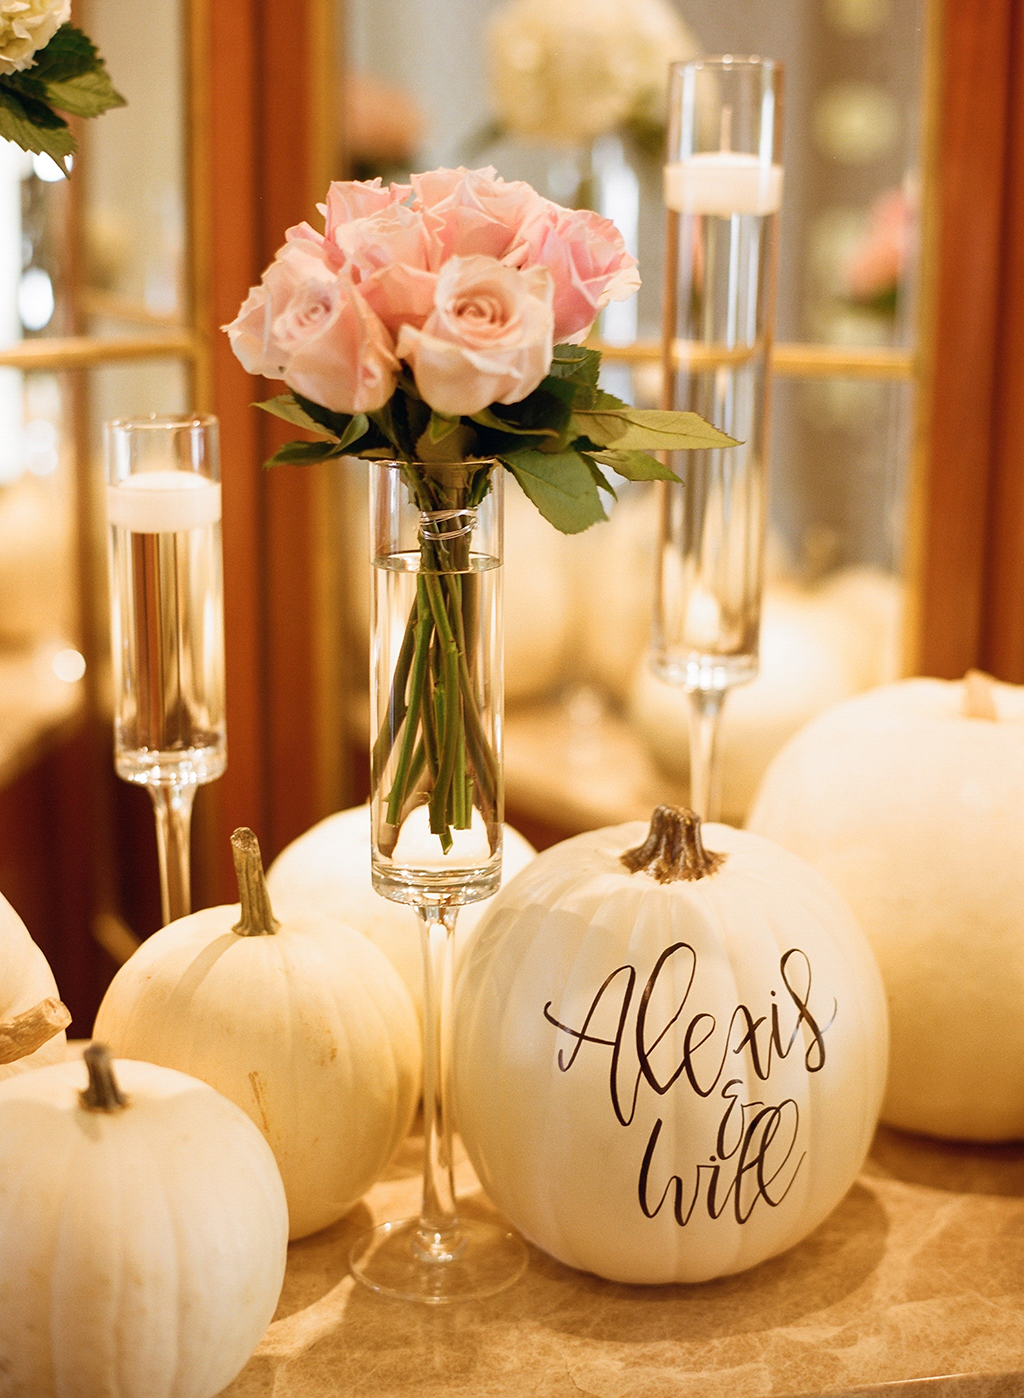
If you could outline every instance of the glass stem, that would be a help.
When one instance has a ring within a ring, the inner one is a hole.
[[[723,688],[699,689],[688,690],[690,705],[690,805],[702,821],[716,820],[718,815],[718,744],[721,714],[727,690]]]
[[[190,827],[196,783],[188,783],[150,786],[156,820],[163,926],[191,913],[190,852]]]
[[[448,1101],[448,1042],[454,973],[454,932],[458,906],[444,901],[416,905],[420,924],[424,971],[423,1020],[423,1106],[424,1128],[423,1193],[419,1225],[413,1247],[423,1261],[442,1263],[455,1260],[463,1248],[455,1205],[451,1120]]]

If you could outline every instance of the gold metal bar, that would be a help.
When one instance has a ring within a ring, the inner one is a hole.
[[[154,312],[143,301],[92,287],[84,286],[78,290],[78,304],[82,314],[123,321],[136,324],[162,327],[168,330],[186,330],[180,314]]]
[[[104,338],[85,336],[42,338],[20,342],[0,351],[0,366],[25,371],[52,371],[93,367],[111,362],[173,357],[194,360],[200,352],[197,337],[187,330],[150,336]]]
[[[918,357],[912,350],[879,346],[865,347],[836,346],[820,344],[780,343],[773,345],[771,357],[773,371],[780,376],[855,378],[895,380],[914,380],[918,371]],[[704,372],[722,366],[734,367],[750,361],[759,352],[757,347],[729,347],[677,340],[672,347],[676,363],[697,372]],[[629,345],[613,345],[592,339],[587,346],[599,350],[609,362],[632,363],[660,363],[663,347],[656,341],[638,341]]]

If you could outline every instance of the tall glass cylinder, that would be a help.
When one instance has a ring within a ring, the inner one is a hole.
[[[501,595],[503,476],[492,460],[439,464],[371,463],[370,519],[373,574],[371,629],[371,836],[373,885],[382,896],[413,906],[419,918],[424,966],[424,1180],[420,1215],[413,1219],[384,1224],[357,1239],[349,1259],[356,1278],[380,1293],[433,1304],[490,1295],[512,1283],[526,1266],[525,1245],[503,1225],[459,1220],[456,1207],[448,1094],[451,996],[454,976],[454,932],[459,906],[491,896],[500,884],[503,822],[502,744],[503,650]]]
[[[190,912],[190,817],[195,788],[220,776],[226,765],[221,517],[217,420],[211,416],[155,417],[106,423],[107,505],[110,534],[111,621],[115,717],[115,768],[122,779],[149,787],[156,814],[164,923]]]
[[[671,464],[686,485],[664,487],[652,659],[656,673],[685,689],[691,699],[691,799],[702,819],[713,818],[717,780],[717,735],[724,699],[730,686],[752,679],[757,672],[767,494],[766,461],[769,421],[769,358],[773,331],[779,212],[782,198],[781,133],[781,65],[766,58],[722,57],[673,65],[670,86],[668,144],[664,189],[668,215],[667,270],[664,328],[665,407],[696,411],[740,442],[736,447],[674,454]]]

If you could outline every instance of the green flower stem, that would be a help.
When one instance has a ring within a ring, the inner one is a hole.
[[[461,596],[453,610],[459,667],[459,680],[466,723],[465,730],[482,796],[490,807],[494,806],[497,783],[497,767],[481,722],[468,661]],[[475,593],[475,587],[464,590]]]
[[[408,707],[405,714],[401,746],[393,784],[388,800],[387,822],[396,827],[400,822],[410,776],[410,768],[419,722],[420,707],[431,632],[429,611],[421,614],[418,601],[414,611],[415,619],[413,623],[415,639],[409,686]]]
[[[389,759],[395,738],[405,718],[407,711],[405,696],[414,649],[417,610],[414,606],[410,613],[402,643],[396,663],[389,697],[388,710],[373,747],[371,758],[371,775],[374,786],[379,782]]]
[[[467,801],[467,756],[465,740],[457,744],[455,766],[453,777],[452,808],[453,822],[456,829],[465,830],[470,828],[472,803]],[[455,700],[456,706],[460,706],[460,695],[456,692]]]
[[[430,831],[441,836],[446,832],[449,822],[446,802],[439,804],[434,799],[434,793],[437,789],[437,772],[435,772],[433,785],[428,802]],[[435,704],[435,727],[438,737],[440,766],[440,747],[445,729],[446,698],[442,676],[439,680],[434,694]]]
[[[432,572],[426,575],[426,588],[441,647],[443,666],[442,674],[445,698],[443,731],[441,737],[441,753],[436,782],[429,801],[432,832],[443,819],[444,833],[439,832],[443,849],[446,854],[452,846],[448,816],[451,786],[455,768],[457,749],[465,741],[461,723],[461,710],[457,700],[459,677],[459,659],[456,641],[450,625],[440,577]]]
[[[425,674],[423,698],[421,705],[421,718],[426,761],[432,783],[436,781],[439,762],[438,725],[436,705],[441,696],[435,689],[435,681],[437,657],[436,635],[432,642]]]

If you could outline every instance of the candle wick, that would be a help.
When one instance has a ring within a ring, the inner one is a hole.
[[[733,109],[730,103],[722,106],[720,129],[720,151],[729,152],[732,148],[732,123]]]

